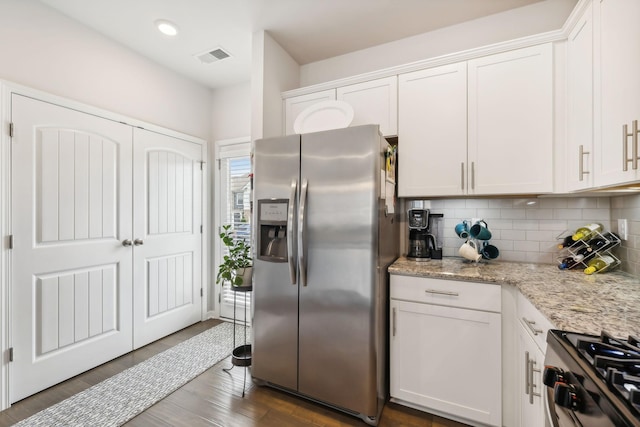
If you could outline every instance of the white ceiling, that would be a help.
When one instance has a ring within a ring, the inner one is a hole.
[[[39,0],[51,7],[164,66],[211,88],[225,87],[250,80],[252,33],[264,29],[301,65],[366,48],[537,2],[542,0],[180,0]],[[219,47],[230,53],[233,57],[210,64],[203,64],[193,56]],[[167,19],[178,25],[180,33],[174,38],[165,37],[156,30],[153,22],[158,19]]]

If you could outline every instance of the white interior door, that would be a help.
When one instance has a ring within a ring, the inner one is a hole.
[[[133,161],[134,203],[134,348],[137,348],[201,320],[202,306],[201,286],[202,208],[202,145],[137,128],[133,131],[135,143]]]
[[[14,133],[12,141],[12,205],[11,214],[13,239],[11,283],[11,338],[14,351],[14,361],[11,366],[10,400],[13,402],[132,350],[132,248],[123,246],[121,242],[131,238],[132,223],[131,212],[131,168],[132,128],[123,124],[15,94],[11,98]]]

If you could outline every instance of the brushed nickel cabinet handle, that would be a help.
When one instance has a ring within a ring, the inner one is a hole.
[[[474,190],[475,190],[475,162],[472,162],[471,165],[471,189]]]
[[[525,394],[528,395],[530,394],[529,371],[530,365],[529,361],[530,361],[529,351],[525,351],[525,374]]]
[[[534,324],[535,326],[536,322],[531,320],[529,320],[524,317],[522,319],[535,336],[536,336],[545,332],[541,329],[538,329],[533,326]]]
[[[461,162],[461,190],[464,191],[464,162]]]
[[[128,247],[132,246],[133,242],[129,239],[126,239],[122,241],[122,246],[127,247]]]
[[[396,307],[393,307],[392,312],[392,336],[395,337],[396,335]]]
[[[534,382],[534,373],[541,371],[535,368],[536,363],[534,359],[529,359],[528,368],[529,378],[528,376],[529,390],[529,402],[532,406],[534,403],[534,397],[541,397],[540,393],[535,392],[536,386]]]
[[[638,120],[634,120],[632,123],[632,169],[637,170],[638,168],[638,132],[639,134],[638,127]]]
[[[144,244],[144,241],[141,239],[135,239],[133,242],[134,245],[136,246],[140,246]]]
[[[633,163],[633,158],[628,158],[628,137],[633,136],[632,134],[628,132],[628,125],[624,123],[623,128],[623,136],[622,140],[623,146],[623,171],[628,171],[628,163]],[[633,147],[632,149],[632,153],[634,151]]]
[[[585,175],[590,173],[589,171],[585,171],[584,168],[584,156],[590,154],[590,152],[588,151],[584,151],[584,146],[580,144],[579,149],[579,181],[583,181]]]
[[[429,289],[428,289],[424,292],[427,293],[434,294],[452,296],[459,296],[459,293],[455,292],[448,291],[444,291]]]

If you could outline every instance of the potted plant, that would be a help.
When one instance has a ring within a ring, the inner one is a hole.
[[[216,284],[226,280],[233,286],[247,286],[251,285],[252,266],[252,261],[250,247],[244,239],[235,239],[230,225],[225,225],[220,236],[224,245],[228,248],[228,254],[224,256],[223,261],[219,266],[216,280]]]

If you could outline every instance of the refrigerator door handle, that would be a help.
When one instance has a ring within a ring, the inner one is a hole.
[[[287,243],[288,261],[291,280],[292,285],[296,285],[296,262],[294,254],[294,235],[293,231],[294,221],[294,211],[296,202],[297,188],[297,180],[293,179],[291,183],[291,194],[288,208],[287,229]]]
[[[307,196],[308,180],[305,179],[302,184],[300,195],[298,232],[298,261],[300,273],[300,284],[307,287],[307,271],[305,251],[305,213]]]

